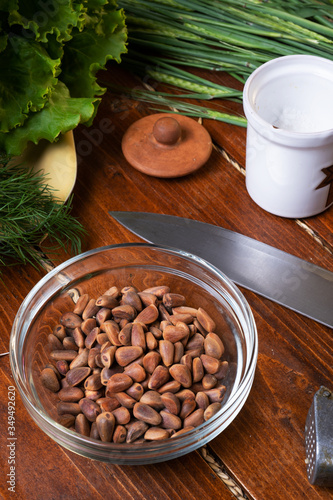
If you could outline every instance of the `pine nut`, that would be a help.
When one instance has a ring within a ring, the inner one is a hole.
[[[159,441],[180,436],[207,421],[220,411],[227,387],[220,382],[228,375],[229,364],[223,357],[225,349],[222,338],[215,332],[216,323],[204,308],[187,305],[185,296],[171,291],[166,284],[139,291],[132,286],[117,287],[113,286],[95,299],[86,294],[80,296],[72,312],[64,312],[48,337],[51,362],[41,372],[41,381],[45,388],[58,395],[58,422],[68,428],[72,428],[82,435],[106,442],[139,444],[145,441]]]

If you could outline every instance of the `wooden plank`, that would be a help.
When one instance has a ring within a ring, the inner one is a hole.
[[[38,428],[28,414],[16,389],[15,408],[15,441],[7,432],[7,414],[8,388],[14,385],[8,357],[1,359],[0,370],[0,423],[2,431],[0,437],[1,454],[0,459],[2,478],[0,485],[0,495],[4,498],[15,498],[24,500],[28,498],[39,500],[64,498],[72,500],[94,498],[111,498],[117,500],[146,500],[164,499],[181,500],[185,498],[202,498],[205,494],[209,498],[224,500],[232,498],[230,491],[213,472],[198,452],[192,452],[184,457],[156,465],[136,466],[117,466],[91,460],[75,454],[58,445]],[[15,493],[8,491],[7,475],[10,471],[10,462],[15,457]],[[7,444],[15,442],[14,455],[10,452]]]
[[[280,306],[275,305],[264,299],[253,298],[251,292],[243,291],[254,311],[259,335],[259,358],[253,387],[247,402],[241,412],[227,429],[210,444],[211,448],[237,479],[240,484],[255,498],[283,499],[292,498],[296,500],[304,498],[323,499],[332,498],[330,489],[311,487],[306,477],[305,450],[305,419],[315,393],[321,385],[332,386],[333,342],[331,329],[319,326],[309,320],[295,317],[287,313]]]
[[[138,172],[124,160],[121,150],[121,138],[127,127],[137,119],[151,112],[148,105],[136,102],[123,94],[117,103],[110,92],[104,98],[92,129],[77,127],[75,138],[79,159],[78,176],[74,191],[73,214],[79,218],[87,230],[83,250],[105,245],[140,240],[113,220],[107,210],[127,210],[148,211],[180,215],[220,225],[255,238],[333,270],[330,248],[332,244],[332,209],[306,222],[307,228],[313,229],[317,238],[296,221],[276,217],[263,211],[252,202],[246,191],[243,174],[245,133],[225,124],[204,122],[211,132],[217,147],[206,165],[196,173],[180,179],[157,179]],[[327,500],[331,490],[310,486],[306,477],[304,439],[305,418],[315,391],[323,384],[330,385],[333,378],[332,330],[242,288],[254,313],[259,335],[259,359],[254,385],[245,406],[230,426],[206,447],[219,466],[226,469],[250,498],[261,500],[282,500],[310,498]],[[79,498],[106,497],[130,499],[151,498],[232,498],[231,493],[198,452],[159,465],[126,467],[93,462],[63,449],[37,429],[17,396],[17,434],[19,446],[17,450],[17,498]],[[5,268],[0,290],[2,298],[0,320],[2,335],[0,341],[2,351],[7,349],[11,324],[24,297],[45,272],[31,267]],[[13,382],[8,357],[0,358],[1,429],[3,428],[9,387]],[[136,83],[131,76],[118,73],[112,68],[109,78],[127,85]],[[7,470],[6,455],[1,455],[1,470]],[[7,486],[3,480],[0,491],[6,499]],[[1,450],[5,447],[5,436],[1,434]],[[68,257],[60,252],[59,261]],[[231,159],[240,164],[240,169],[233,164]]]

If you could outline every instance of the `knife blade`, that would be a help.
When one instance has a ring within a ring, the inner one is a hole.
[[[219,269],[236,284],[252,291],[275,302],[327,326],[333,328],[333,273],[323,268],[249,237],[215,225],[176,216],[144,212],[131,212],[109,211],[110,215],[125,227],[146,241],[159,245],[173,247],[201,257]]]

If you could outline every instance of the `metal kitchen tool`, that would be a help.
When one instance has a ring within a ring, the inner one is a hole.
[[[125,157],[132,166],[143,173],[156,177],[167,178],[184,176],[197,170],[206,163],[212,153],[212,142],[209,133],[200,123],[189,117],[177,114],[158,113],[147,116],[138,120],[129,127],[122,139],[122,150]]]
[[[166,246],[175,247],[203,258],[218,268],[237,284],[246,288],[332,328],[333,328],[333,273],[323,268],[310,263],[263,243],[235,232],[213,225],[185,218],[160,214],[136,212],[118,212],[110,211],[110,215],[138,236],[152,243]]]
[[[305,439],[307,472],[309,483],[321,486],[333,487],[333,393],[323,385],[316,393],[306,419],[305,432]]]

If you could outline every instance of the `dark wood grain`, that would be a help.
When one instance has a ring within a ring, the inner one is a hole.
[[[60,447],[39,430],[26,411],[18,394],[16,400],[17,455],[15,496],[11,496],[6,483],[8,470],[6,432],[1,432],[0,493],[4,498],[33,499],[88,499],[92,498],[133,499],[226,499],[235,498],[216,471],[226,471],[250,499],[263,500],[332,499],[333,490],[310,486],[306,476],[304,434],[305,419],[314,394],[322,384],[333,389],[333,345],[332,330],[242,288],[254,314],[259,334],[259,353],[257,370],[252,390],[244,408],[228,428],[207,446],[213,462],[206,461],[198,451],[179,459],[156,465],[134,467],[110,465],[88,460]],[[280,218],[264,212],[248,196],[245,186],[245,130],[231,125],[204,120],[204,125],[211,134],[215,147],[207,164],[195,173],[179,179],[161,179],[147,176],[131,167],[124,159],[121,150],[121,140],[125,131],[135,120],[152,112],[149,105],[132,100],[125,92],[117,96],[107,92],[91,130],[80,127],[74,132],[78,157],[78,173],[74,193],[73,214],[78,217],[87,230],[83,250],[106,245],[140,240],[109,217],[108,210],[147,211],[179,215],[219,225],[259,240],[327,268],[333,272],[333,209],[303,221]],[[7,351],[12,323],[24,297],[46,272],[27,266],[4,268],[0,288],[0,351]],[[13,382],[8,356],[0,358],[0,426],[6,431],[8,388]],[[106,76],[110,81],[132,87],[138,84],[134,78],[112,64]],[[57,263],[69,257],[60,252]],[[229,82],[228,78],[217,75],[217,80]]]

